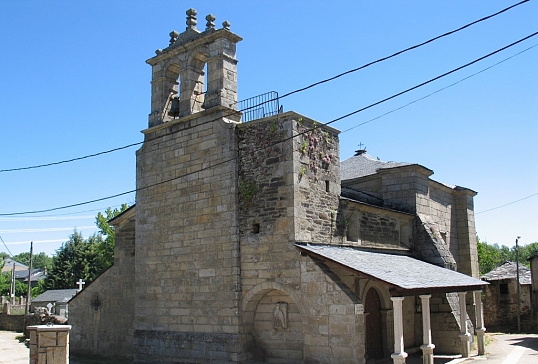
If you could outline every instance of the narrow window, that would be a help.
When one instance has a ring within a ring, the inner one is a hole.
[[[330,192],[330,183],[327,179],[327,181],[325,181],[325,190],[326,192]]]
[[[256,223],[252,224],[252,233],[255,234],[259,234],[260,230],[260,225],[259,223]]]

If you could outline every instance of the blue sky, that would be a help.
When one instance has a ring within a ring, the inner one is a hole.
[[[79,157],[141,141],[150,108],[150,67],[144,61],[154,55],[155,49],[167,47],[170,30],[185,30],[185,12],[190,6],[198,10],[198,29],[205,29],[205,14],[215,14],[217,27],[225,20],[231,21],[231,30],[245,39],[238,44],[239,100],[271,91],[285,93],[383,57],[508,7],[518,1],[197,1],[152,1],[0,1],[0,32],[2,39],[0,98],[0,169],[23,167]],[[519,234],[521,245],[538,241],[538,151],[536,147],[538,104],[538,47],[516,54],[538,43],[538,35],[503,52],[414,91],[331,125],[343,131],[421,98],[487,68],[493,67],[464,81],[392,113],[341,134],[341,159],[349,158],[362,142],[370,154],[383,160],[419,163],[435,171],[434,180],[471,188],[479,193],[475,198],[476,228],[482,240],[511,246]],[[532,0],[501,15],[397,57],[281,100],[285,111],[293,110],[324,123],[439,75],[538,31],[538,3]],[[84,202],[135,189],[135,151],[138,146],[101,156],[45,168],[0,173],[0,214],[47,209]],[[86,236],[94,232],[94,216],[108,207],[136,201],[133,193],[117,198],[48,213],[0,217],[0,235],[13,255],[28,250],[31,239],[35,242],[34,250],[53,254],[76,228]],[[482,212],[529,196],[533,197],[487,212]]]

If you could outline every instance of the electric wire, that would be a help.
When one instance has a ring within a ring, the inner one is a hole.
[[[12,258],[13,255],[2,238],[0,235],[0,240],[1,240],[4,246]]]
[[[321,125],[329,125],[336,122],[361,112],[397,97],[435,81],[467,67],[498,53],[520,43],[537,35],[538,35],[538,31],[521,39],[487,54],[463,65],[416,85],[412,87],[369,105],[346,114]],[[310,132],[317,127],[313,127],[302,132],[272,144],[270,146],[296,137]]]
[[[509,60],[529,50],[538,46],[538,44],[536,44],[523,50],[494,64],[490,66],[472,74],[458,81],[439,89],[420,98],[410,102],[397,108],[391,110],[374,118],[370,119],[345,130],[341,131],[341,134],[352,130],[371,122],[379,119],[390,114],[400,110],[425,99],[447,89],[467,80],[488,70]]]
[[[371,122],[379,119],[387,115],[402,109],[427,98],[431,96],[456,85],[460,83],[486,71],[511,59],[529,50],[538,46],[538,43],[521,51],[496,63],[490,66],[472,74],[462,79],[447,86],[437,90],[431,93],[395,109],[356,125],[352,127],[342,131],[341,134],[352,130],[356,128]],[[59,215],[60,216],[78,213],[90,212],[104,210],[102,209],[95,209],[91,210],[79,211],[67,214]],[[13,219],[7,218],[3,218],[5,219],[0,219],[0,221],[13,221]],[[26,219],[39,219],[42,217],[36,217],[34,218],[23,218]],[[476,214],[486,212],[491,210],[487,210],[479,212],[475,213]],[[495,209],[509,205],[503,205],[493,209]],[[84,218],[92,218],[95,216],[87,216]],[[522,200],[518,200],[511,203],[520,202]],[[78,217],[72,217],[73,220]],[[134,189],[133,192],[137,192]],[[46,216],[41,218],[47,218]],[[528,197],[535,196],[532,195]]]
[[[505,207],[516,203],[530,198],[538,195],[538,192],[522,198],[505,204],[492,208],[478,212],[475,213],[475,215],[491,211]]]
[[[423,42],[404,49],[385,57],[380,58],[353,69],[341,73],[326,79],[319,81],[277,97],[260,103],[245,109],[235,111],[229,114],[225,117],[260,106],[267,103],[282,99],[289,96],[309,89],[321,84],[323,84],[347,75],[392,58],[409,51],[423,46],[441,38],[448,36],[465,29],[471,26],[499,15],[518,6],[530,1],[531,0],[524,0],[519,2],[488,16],[479,19],[451,31],[447,32]],[[116,148],[83,156],[60,161],[31,166],[6,169],[1,169],[0,173],[34,169],[46,167],[73,162],[110,153],[143,144],[146,141],[142,141]],[[205,123],[211,122],[216,120],[211,120]]]
[[[432,82],[478,62],[533,37],[538,35],[538,31],[499,49],[456,68],[405,90],[362,108],[356,110],[334,119],[321,125],[326,126],[356,114],[387,101],[406,93],[428,84]],[[93,203],[110,199],[146,189],[200,172],[235,160],[237,156],[194,171],[146,186],[113,195],[92,200],[63,206],[40,210],[9,213],[0,213],[0,216],[11,216],[31,214],[49,212]],[[311,128],[303,132],[296,134],[291,137],[285,138],[267,146],[270,147],[275,145],[297,137],[315,129]]]
[[[530,0],[524,0],[500,11],[467,24],[461,27],[430,39],[426,41],[416,45],[412,46],[388,56],[379,59],[371,62],[364,65],[348,71],[339,74],[321,81],[319,81],[308,86],[287,93],[278,98],[283,98],[302,91],[309,89],[313,87],[336,79],[348,74],[355,72],[372,65],[389,59],[406,52],[417,48],[449,35],[450,35],[467,28],[473,25],[491,18],[501,14]]]

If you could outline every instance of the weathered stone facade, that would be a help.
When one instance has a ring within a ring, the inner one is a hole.
[[[230,32],[227,21],[221,30],[214,29],[214,17],[208,15],[206,31],[196,31],[196,11],[188,10],[187,30],[180,34],[172,31],[170,45],[147,62],[152,66],[152,106],[143,146],[137,153],[137,205],[113,220],[116,231],[115,265],[70,302],[73,343],[72,350],[130,357],[140,362],[171,363],[283,362],[288,363],[358,363],[390,356],[406,359],[401,344],[417,348],[423,343],[420,307],[430,310],[417,296],[433,292],[431,309],[435,341],[446,337],[467,338],[467,329],[460,332],[444,293],[455,291],[432,286],[409,289],[388,284],[384,276],[372,276],[300,248],[310,245],[342,246],[416,257],[454,268],[473,275],[477,267],[472,210],[472,190],[460,192],[430,180],[431,171],[416,165],[342,182],[338,131],[292,111],[241,124],[241,113],[236,110],[237,97],[235,44],[242,39]],[[459,352],[459,343],[438,344],[439,352]],[[477,288],[474,284],[458,287],[465,292]]]
[[[115,238],[114,265],[102,274],[96,282],[87,286],[73,299],[69,303],[69,309],[76,315],[70,315],[69,320],[72,324],[71,337],[71,350],[79,353],[126,357],[132,357],[133,349],[134,318],[135,244],[135,209],[131,208],[115,219],[111,221],[115,228]]]
[[[484,301],[486,305],[484,310],[486,325],[494,329],[505,331],[517,331],[517,325],[518,299],[519,299],[520,325],[527,331],[532,331],[536,330],[535,318],[532,316],[533,312],[532,302],[533,296],[531,279],[532,275],[531,270],[521,264],[519,267],[519,297],[518,296],[518,282],[516,276],[517,271],[515,262],[505,262],[500,266],[488,273],[480,277],[490,284],[484,289],[485,296]]]
[[[368,198],[372,204],[407,212],[417,216],[413,229],[418,238],[415,251],[417,257],[435,264],[455,268],[459,271],[478,278],[478,256],[475,243],[476,235],[474,220],[474,213],[473,198],[476,192],[462,187],[445,185],[430,179],[433,171],[416,164],[409,164],[388,168],[380,168],[373,174],[354,179],[343,181],[342,185],[366,193],[372,197]]]

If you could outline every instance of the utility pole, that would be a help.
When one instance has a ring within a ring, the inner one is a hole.
[[[12,306],[15,302],[14,303],[15,291],[15,274],[16,264],[17,263],[13,262],[12,275],[10,285],[10,303]]]
[[[517,332],[521,332],[521,303],[519,297],[520,292],[519,291],[519,247],[517,244],[519,239],[521,239],[521,235],[516,238],[516,278],[517,300]]]
[[[28,282],[27,293],[25,311],[25,315],[28,315],[29,311],[31,296],[31,282],[32,274],[31,276],[32,271],[32,267],[33,249],[33,241],[31,242],[30,251],[29,267],[28,274]]]

